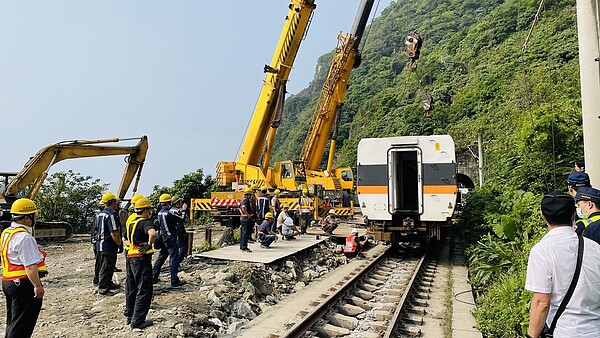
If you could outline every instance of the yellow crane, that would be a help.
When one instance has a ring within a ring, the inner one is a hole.
[[[63,160],[79,158],[122,155],[127,155],[125,169],[117,193],[120,200],[124,198],[135,177],[133,192],[136,193],[148,147],[148,139],[146,135],[138,138],[118,138],[91,140],[83,140],[65,141],[50,145],[41,149],[28,161],[19,173],[0,173],[0,184],[3,201],[0,201],[2,205],[2,222],[7,222],[10,218],[10,207],[15,200],[22,197],[34,199],[48,174],[50,167]],[[36,238],[68,238],[72,232],[70,224],[58,222],[36,222]],[[139,140],[137,144],[130,146],[107,145],[113,143],[117,143],[132,140]]]
[[[303,188],[310,188],[310,197],[315,219],[324,210],[321,206],[324,196],[340,203],[334,206],[338,214],[352,216],[354,211],[351,192],[355,186],[351,168],[339,168],[332,171],[330,163],[328,170],[319,170],[319,166],[336,119],[339,117],[341,105],[348,87],[348,80],[352,67],[358,65],[358,46],[366,25],[374,0],[362,0],[351,33],[344,36],[340,35],[329,73],[322,90],[301,158],[297,160],[287,160],[274,163],[273,168],[269,165],[277,128],[280,122],[286,82],[299,46],[310,21],[310,15],[315,7],[314,1],[292,1],[289,13],[271,64],[265,66],[266,78],[240,152],[236,162],[218,162],[217,167],[217,185],[231,187],[233,191],[211,193],[211,199],[192,199],[192,210],[208,211],[224,225],[236,225],[239,221],[238,205],[243,196],[242,189],[249,186],[259,189],[270,189],[277,188],[284,191],[281,202],[293,209],[298,208],[297,197]],[[332,163],[335,146],[335,136],[331,142],[330,159]]]

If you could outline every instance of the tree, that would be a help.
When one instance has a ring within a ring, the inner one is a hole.
[[[59,221],[69,223],[73,228],[73,233],[85,233],[90,231],[90,225],[93,221],[98,209],[98,201],[100,200],[102,192],[106,190],[108,186],[107,184],[100,184],[100,179],[94,179],[90,176],[84,177],[70,170],[66,172],[58,172],[53,174],[45,181],[37,195],[35,201],[38,207],[40,220],[45,221]]]
[[[181,178],[174,181],[172,187],[166,187],[154,186],[153,191],[149,198],[154,203],[158,202],[158,199],[161,194],[166,193],[173,195],[176,194],[180,196],[185,203],[189,203],[192,198],[205,198],[209,197],[211,191],[215,190],[216,181],[211,175],[205,176],[202,169],[197,169],[196,171],[185,175]]]

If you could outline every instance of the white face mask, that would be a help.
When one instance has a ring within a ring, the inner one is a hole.
[[[581,219],[587,219],[588,217],[582,213],[582,211],[580,207],[577,207],[576,210],[577,216]]]

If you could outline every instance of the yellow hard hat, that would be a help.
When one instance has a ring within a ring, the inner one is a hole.
[[[253,189],[249,187],[247,187],[244,189],[244,193],[247,194],[251,194],[253,193]]]
[[[130,202],[135,205],[135,204],[138,199],[143,197],[144,196],[138,193],[136,194],[134,194],[131,199]]]
[[[100,204],[106,204],[112,200],[117,200],[117,197],[111,192],[107,192],[103,194],[101,200],[100,199]]]
[[[171,203],[174,204],[180,201],[182,199],[177,195],[173,195],[172,198]]]
[[[308,193],[308,189],[307,188],[303,188],[302,191],[304,193]]]
[[[273,216],[272,212],[267,212],[265,215],[265,217],[266,219],[271,218],[273,218]]]
[[[32,214],[37,212],[37,208],[35,203],[30,199],[26,198],[20,198],[13,203],[10,210],[11,214],[22,215]]]
[[[280,194],[280,190],[279,189],[275,189],[274,194]]]
[[[141,196],[136,200],[135,205],[135,209],[137,210],[147,208],[151,208],[151,204],[150,200],[142,196]]]
[[[172,198],[171,195],[164,193],[166,194],[161,194],[159,198],[159,202],[162,203],[171,202]]]

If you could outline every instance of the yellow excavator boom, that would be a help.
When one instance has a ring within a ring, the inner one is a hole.
[[[24,167],[11,181],[6,187],[2,194],[7,201],[14,201],[20,191],[26,190],[25,197],[34,199],[47,175],[51,166],[63,160],[68,159],[105,156],[120,155],[129,155],[126,159],[126,165],[118,191],[119,198],[123,199],[134,178],[137,178],[133,189],[135,193],[138,184],[148,148],[148,139],[146,135],[141,137],[121,139],[117,138],[93,140],[83,140],[65,141],[50,145],[41,149],[26,163]],[[139,139],[138,144],[131,146],[111,146],[106,144],[126,141]]]

